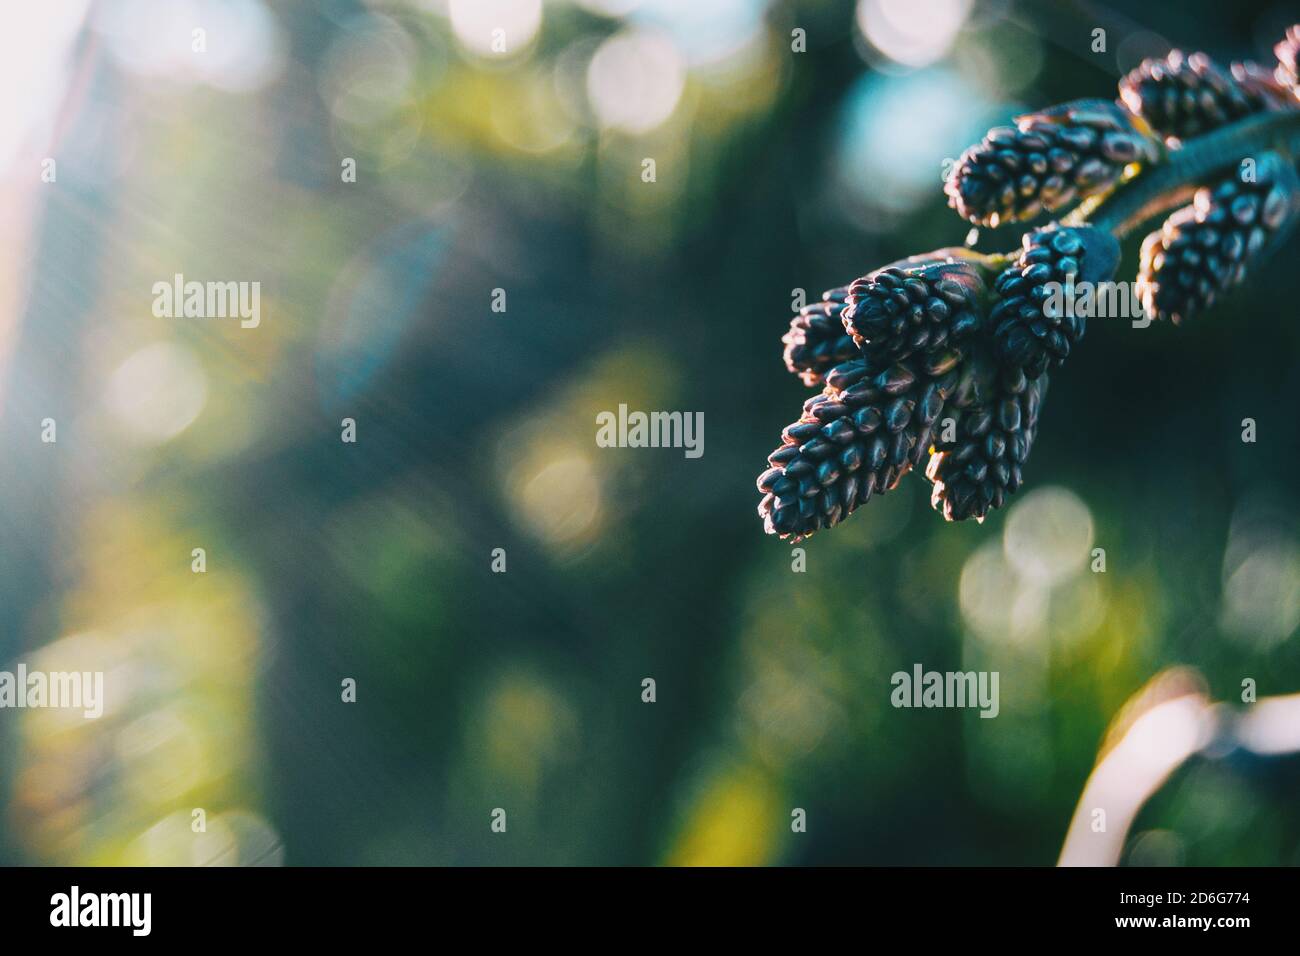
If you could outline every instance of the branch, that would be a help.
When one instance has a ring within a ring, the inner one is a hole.
[[[1245,158],[1276,150],[1292,160],[1300,153],[1300,111],[1287,110],[1256,114],[1187,142],[1181,149],[1167,151],[1165,163],[1081,207],[1063,221],[1069,226],[1087,222],[1122,239],[1146,222],[1185,204],[1198,187],[1236,166]]]

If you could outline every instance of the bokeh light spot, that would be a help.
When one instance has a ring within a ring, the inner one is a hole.
[[[1071,575],[1085,564],[1090,554],[1094,534],[1093,519],[1086,505],[1072,492],[1060,487],[1044,487],[1032,491],[1013,507],[1008,517],[1004,532],[1004,548],[1008,560],[1019,574],[1042,585],[1052,585]]]
[[[142,348],[126,359],[111,376],[107,394],[107,407],[135,440],[142,444],[159,444],[174,438],[194,422],[206,403],[208,389],[206,373],[190,349],[167,342],[158,342]]]
[[[554,544],[566,544],[586,538],[602,513],[601,485],[591,461],[585,454],[572,454],[543,462],[522,481],[518,502],[520,511],[527,524],[540,536]]]
[[[927,66],[941,59],[951,47],[971,10],[973,0],[859,0],[856,10],[856,21],[863,35],[880,53],[899,64],[912,67]]]
[[[602,43],[592,59],[588,70],[587,87],[592,106],[602,126],[636,134],[644,133],[660,125],[672,115],[681,97],[685,82],[685,68],[681,55],[670,39],[655,31],[637,28],[619,33]]]
[[[465,48],[478,55],[489,57],[508,57],[526,49],[539,31],[542,17],[542,0],[450,0],[448,11],[454,33]]]
[[[1276,541],[1265,544],[1258,550],[1250,554],[1228,574],[1224,585],[1222,623],[1224,630],[1238,639],[1262,647],[1271,646],[1287,638],[1300,626],[1300,551],[1292,542]]]

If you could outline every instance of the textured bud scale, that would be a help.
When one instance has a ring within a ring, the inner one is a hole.
[[[1007,498],[1018,490],[1022,481],[1022,468],[1030,452],[1037,430],[1039,410],[1047,388],[1047,376],[1027,380],[1023,370],[1002,370],[988,401],[971,407],[961,414],[956,441],[949,443],[937,442],[926,471],[926,477],[933,483],[931,503],[949,522],[973,518],[982,521],[989,511],[1002,506]]]
[[[768,532],[799,540],[820,529],[834,526],[873,496],[891,490],[911,467],[919,463],[929,451],[932,431],[947,398],[959,381],[960,353],[947,351],[903,361],[876,372],[862,359],[847,362],[828,373],[828,388],[805,403],[803,416],[783,431],[783,444],[768,457],[771,467],[758,478],[758,489],[764,494],[758,510]]]
[[[1250,64],[1232,64],[1230,73],[1202,53],[1185,54],[1175,49],[1166,58],[1145,60],[1120,81],[1119,88],[1123,103],[1163,136],[1185,139],[1208,132],[1247,115],[1281,107],[1285,101],[1280,91],[1268,77]]]
[[[789,330],[783,337],[785,362],[787,369],[798,375],[806,385],[814,386],[822,383],[826,372],[833,367],[858,355],[858,348],[844,327],[842,316],[849,291],[845,286],[824,293],[821,301],[805,305],[791,322]]]
[[[948,261],[913,268],[887,267],[852,282],[843,316],[844,327],[868,358],[875,362],[895,361],[915,353],[944,348],[950,341],[959,342],[980,329],[986,287],[982,268],[972,261]]]
[[[1279,62],[1276,72],[1277,80],[1292,90],[1296,95],[1300,97],[1300,23],[1289,28],[1283,40],[1275,46],[1274,51]]]
[[[1274,240],[1296,222],[1300,206],[1300,185],[1295,170],[1277,154],[1267,153],[1257,163],[1255,182],[1244,182],[1235,175],[1212,189],[1199,189],[1192,204],[1169,217],[1161,229],[1149,235],[1143,243],[1137,288],[1148,315],[1178,323],[1213,305],[1220,294],[1240,284],[1250,269],[1278,244]]]
[[[1024,250],[1014,264],[1005,269],[993,285],[998,299],[989,317],[998,357],[1007,367],[1023,369],[1029,378],[1037,378],[1047,369],[1059,366],[1085,334],[1085,321],[1063,299],[1072,294],[1077,283],[1110,281],[1119,263],[1119,244],[1110,234],[1088,226],[1042,229],[1024,237]]]
[[[951,206],[972,223],[994,227],[1081,205],[1075,214],[1027,233],[1017,253],[989,256],[965,247],[938,250],[881,267],[799,311],[784,339],[786,366],[823,392],[807,401],[800,419],[786,428],[759,481],[759,512],[768,533],[796,541],[835,525],[925,461],[933,505],[947,520],[982,519],[1018,490],[1035,437],[1050,370],[1059,367],[1083,339],[1086,319],[1101,301],[1117,302],[1108,287],[1120,265],[1119,235],[1196,196],[1144,242],[1137,291],[1148,314],[1176,322],[1214,304],[1216,297],[1245,279],[1300,220],[1300,175],[1293,166],[1300,96],[1297,74],[1299,24],[1276,46],[1277,68],[1235,62],[1227,71],[1202,54],[1173,53],[1143,63],[1120,82],[1121,102],[1084,99],[1019,117],[964,152],[944,185]],[[1258,162],[1242,162],[1236,175],[1214,186],[1213,180],[1239,152]]]
[[[1016,118],[1016,127],[999,127],[990,131],[982,142],[963,152],[944,186],[950,203],[963,217],[979,225],[991,225],[1032,219],[1042,211],[1055,212],[1077,201],[1101,193],[1120,181],[1130,163],[1153,162],[1158,158],[1158,143],[1142,128],[1145,124],[1114,103],[1101,100],[1082,100]]]

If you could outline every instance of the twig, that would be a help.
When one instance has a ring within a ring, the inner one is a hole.
[[[1078,225],[1085,222],[1123,238],[1146,222],[1186,203],[1195,189],[1240,163],[1244,159],[1275,149],[1292,159],[1300,153],[1300,110],[1287,110],[1253,115],[1201,137],[1189,140],[1183,148],[1169,151],[1164,163],[1078,209],[1064,220],[1065,225]]]

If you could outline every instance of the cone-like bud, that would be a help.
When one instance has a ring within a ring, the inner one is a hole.
[[[955,442],[937,441],[925,474],[933,484],[931,503],[948,521],[958,521],[973,517],[980,521],[993,509],[1002,506],[1007,498],[1018,490],[1022,481],[1022,468],[1030,452],[1037,430],[1039,410],[1047,388],[1047,375],[1031,380],[1019,369],[1003,369],[997,377],[987,401],[974,405],[962,412]]]
[[[987,341],[982,339],[972,342],[968,348],[963,350],[963,359],[959,367],[959,378],[945,405],[945,420],[950,417],[955,420],[961,412],[974,406],[987,404],[994,400],[1002,372],[1002,368]]]
[[[932,431],[946,400],[959,383],[961,354],[953,349],[911,358],[878,370],[861,359],[842,364],[827,374],[828,385],[822,394],[806,401],[802,417],[783,431],[783,444],[768,457],[770,468],[757,479],[763,497],[758,509],[767,532],[799,540],[821,529],[834,526],[873,496],[893,489],[904,474],[930,451]]]
[[[840,287],[823,293],[822,300],[803,307],[791,322],[789,330],[782,339],[785,346],[784,359],[787,369],[798,375],[806,385],[814,386],[822,383],[826,372],[833,367],[858,355],[858,347],[845,329],[842,318],[848,292],[848,287]]]
[[[1274,50],[1279,62],[1276,72],[1277,80],[1292,90],[1296,95],[1300,97],[1300,23],[1289,27],[1283,40],[1276,45]]]
[[[1276,153],[1267,153],[1258,160],[1253,181],[1241,181],[1240,172],[1212,189],[1205,187],[1196,193],[1193,204],[1171,215],[1160,230],[1149,235],[1143,243],[1137,289],[1148,315],[1178,323],[1213,305],[1220,294],[1240,284],[1252,268],[1279,244],[1281,235],[1296,222],[1300,209],[1300,182],[1293,167]]]
[[[1202,53],[1185,54],[1175,49],[1164,58],[1145,60],[1119,82],[1119,89],[1124,104],[1163,136],[1185,139],[1208,132],[1250,114],[1281,107],[1285,102],[1282,92],[1267,75],[1253,65],[1233,63],[1229,72]]]
[[[1000,223],[1031,220],[1043,211],[1055,212],[1077,201],[1101,193],[1120,181],[1130,163],[1154,162],[1159,156],[1159,144],[1142,121],[1111,101],[1081,100],[1015,119],[1016,127],[999,127],[990,131],[982,142],[966,150],[955,165],[944,187],[951,205],[960,215],[977,224],[995,226]]]
[[[844,327],[870,361],[881,363],[899,360],[917,352],[932,351],[963,340],[981,329],[991,271],[987,259],[962,251],[960,257],[941,258],[945,253],[957,250],[943,250],[915,259],[922,264],[909,265],[907,260],[869,274],[852,283],[843,315]]]
[[[1074,295],[1078,284],[1110,281],[1118,267],[1120,252],[1118,242],[1108,233],[1089,226],[1071,227],[1053,226],[1025,235],[1023,253],[993,284],[998,299],[989,316],[998,357],[1007,367],[1023,369],[1031,379],[1061,364],[1085,334],[1085,320],[1067,300]]]
[[[1276,71],[1251,61],[1240,63],[1233,62],[1231,67],[1232,75],[1236,81],[1270,102],[1268,108],[1275,109],[1295,108],[1300,92],[1283,80]]]

